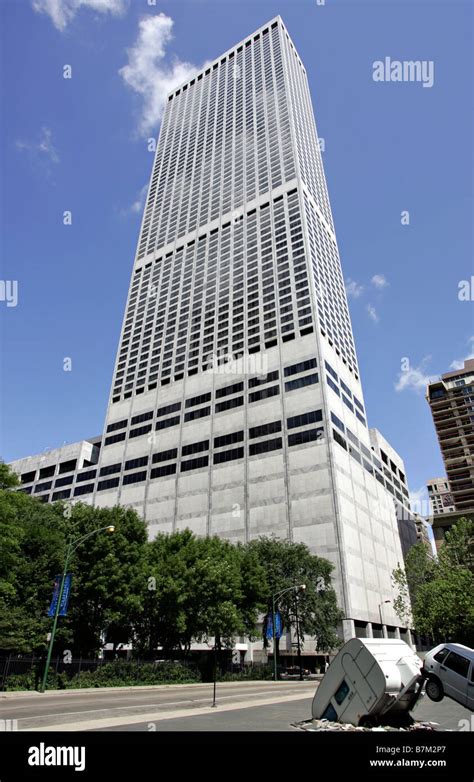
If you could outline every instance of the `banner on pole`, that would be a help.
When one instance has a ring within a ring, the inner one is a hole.
[[[275,614],[275,638],[280,640],[282,633],[282,626],[281,615],[278,610]],[[271,612],[267,615],[266,632],[266,636],[267,640],[272,640],[273,636],[273,616]]]
[[[65,616],[67,613],[69,597],[72,579],[72,574],[69,573],[65,576],[58,616]],[[54,617],[57,607],[62,576],[59,575],[55,577],[53,593],[51,604],[48,611],[48,617]]]

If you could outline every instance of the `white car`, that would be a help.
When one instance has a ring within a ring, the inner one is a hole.
[[[451,643],[446,643],[437,646],[425,655],[423,672],[426,679],[425,692],[430,699],[437,702],[442,700],[445,695],[469,709],[474,711],[474,650],[461,644]]]

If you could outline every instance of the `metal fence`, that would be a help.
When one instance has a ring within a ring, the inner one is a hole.
[[[63,656],[52,657],[48,677],[53,677],[57,674],[66,674],[67,680],[85,671],[92,673],[104,666],[116,666],[118,675],[124,671],[124,664],[127,664],[127,678],[135,678],[133,671],[136,670],[136,680],[140,680],[140,669],[144,666],[153,667],[158,674],[161,665],[185,667],[202,682],[212,681],[214,673],[214,654],[208,653],[194,658],[170,659],[128,658],[110,659],[77,657],[66,660]],[[29,689],[38,689],[44,672],[45,656],[13,654],[0,656],[0,691],[6,691],[10,677],[24,676],[29,679]],[[219,660],[217,678],[232,676],[260,679],[271,677],[272,665],[257,663],[242,665],[233,663],[231,657],[223,653]]]

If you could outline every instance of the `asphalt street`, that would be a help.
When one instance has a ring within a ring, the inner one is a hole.
[[[217,684],[217,706],[212,708],[212,685],[207,684],[164,687],[73,691],[40,694],[36,693],[0,693],[0,719],[17,721],[14,728],[22,731],[77,730],[151,731],[269,731],[294,730],[290,724],[311,718],[311,701],[316,688],[315,682],[239,682]],[[425,696],[414,709],[413,716],[416,720],[436,723],[437,730],[474,729],[474,718],[471,712],[446,698],[440,703],[433,703]]]

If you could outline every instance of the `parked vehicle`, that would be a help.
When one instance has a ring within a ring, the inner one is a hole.
[[[432,701],[439,702],[445,695],[474,712],[474,650],[461,644],[453,643],[446,643],[437,646],[425,655],[423,673],[426,678],[425,691],[427,695]]]
[[[379,722],[388,712],[399,717],[407,713],[414,705],[421,692],[423,679],[421,673],[422,661],[405,642],[397,639],[381,639],[353,638],[342,647],[329,666],[315,694],[312,705],[312,718],[351,723],[356,726],[363,722]]]

